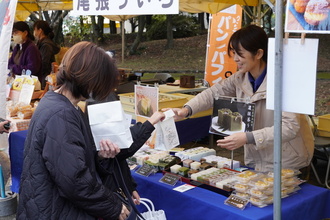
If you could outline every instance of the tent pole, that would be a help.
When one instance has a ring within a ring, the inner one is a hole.
[[[125,38],[124,40],[125,36],[124,30],[125,32],[124,27],[124,20],[121,21],[121,26],[122,40],[122,64],[124,63],[124,59],[125,47]]]
[[[281,172],[282,164],[281,166],[282,150],[282,96],[283,60],[283,15],[283,1],[277,1],[275,11],[275,65],[274,100],[274,196],[273,194],[274,201],[274,205],[273,220],[281,220]]]

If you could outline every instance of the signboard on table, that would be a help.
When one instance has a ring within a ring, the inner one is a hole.
[[[237,66],[233,59],[227,54],[228,43],[231,36],[235,31],[241,28],[242,12],[242,7],[238,5],[234,5],[230,7],[217,13],[212,15],[211,25],[207,47],[206,63],[205,70],[205,79],[211,86],[216,83],[223,79],[228,77],[237,71]]]
[[[283,71],[282,90],[282,111],[291,112],[314,115],[315,103],[317,63],[318,45],[318,39],[308,39],[306,38],[303,44],[301,39],[286,39],[283,45]],[[269,38],[268,51],[267,74],[267,87],[266,108],[269,109],[274,110],[274,94],[275,88],[274,84],[275,80],[275,38]]]
[[[219,135],[223,136],[227,136],[239,132],[250,132],[254,129],[255,107],[255,103],[249,103],[248,100],[226,97],[220,97],[216,99],[215,98],[214,102],[212,118],[211,125],[209,131],[210,133]]]
[[[163,0],[154,1],[147,0],[149,1],[141,0],[134,1],[128,0],[111,0],[113,1],[105,0],[92,1],[88,0],[73,0],[73,11],[72,11],[74,15],[136,15],[141,14],[145,15],[150,14],[179,14],[179,0]]]
[[[135,114],[139,116],[148,117],[150,117],[154,112],[158,111],[159,88],[157,87],[147,86],[135,85],[135,93],[134,91],[135,99]]]
[[[304,1],[299,0],[295,1],[287,1],[285,25],[285,32],[292,33],[330,33],[330,2],[326,0],[316,0]]]

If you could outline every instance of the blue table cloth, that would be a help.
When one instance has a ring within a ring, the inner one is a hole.
[[[22,171],[23,163],[23,156],[24,144],[27,134],[27,130],[22,130],[24,131],[19,131],[10,133],[9,138],[9,152],[11,167],[11,173],[12,183],[11,190],[16,193],[20,192],[19,191],[19,187],[20,179]]]
[[[191,190],[182,193],[173,190],[173,188],[186,183],[178,182],[174,187],[159,181],[163,175],[160,173],[147,177],[131,172],[138,185],[138,191],[141,197],[148,198],[152,200],[155,206],[156,210],[162,209],[166,212],[167,219],[172,220],[180,219],[201,220],[219,220],[234,219],[245,220],[249,219],[268,220],[273,219],[273,204],[263,208],[248,205],[244,210],[242,210],[223,204],[227,197],[205,189],[197,187]],[[330,190],[305,183],[303,183],[300,190],[294,194],[286,198],[282,199],[282,220],[320,220],[330,216]],[[139,207],[140,211],[147,211],[141,204]]]

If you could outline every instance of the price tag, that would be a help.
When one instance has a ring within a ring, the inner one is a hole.
[[[179,186],[173,189],[174,190],[180,192],[184,192],[189,190],[195,188],[195,186],[187,184],[186,184]]]
[[[136,173],[141,175],[144,176],[148,176],[152,173],[154,173],[154,169],[150,166],[146,164],[145,164],[139,168],[136,172]]]
[[[181,177],[173,174],[167,173],[158,181],[161,182],[174,186],[180,178]]]
[[[225,201],[224,203],[227,205],[229,205],[240,209],[243,210],[249,202],[249,200],[239,197],[233,194],[231,194]]]

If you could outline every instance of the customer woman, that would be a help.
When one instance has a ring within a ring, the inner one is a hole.
[[[60,52],[60,47],[57,46],[52,40],[54,36],[53,30],[52,29],[49,25],[47,21],[39,20],[34,23],[33,27],[34,31],[33,34],[37,41],[37,46],[41,54],[42,60],[42,67],[41,71],[42,75],[41,88],[44,89],[46,84],[46,76],[50,74],[51,73],[52,63],[55,62],[55,55]]]
[[[238,71],[228,78],[222,80],[208,89],[199,94],[188,102],[180,109],[174,109],[177,119],[181,119],[197,113],[198,112],[212,108],[215,96],[227,96],[240,98],[244,99],[249,98],[255,105],[255,117],[254,130],[251,132],[238,132],[217,141],[217,146],[230,150],[234,150],[244,145],[245,157],[245,162],[246,166],[254,168],[259,171],[273,171],[274,111],[266,109],[267,58],[268,38],[266,34],[262,28],[254,25],[250,25],[235,32],[231,37],[229,41],[228,54],[232,55],[238,67]],[[307,167],[312,159],[314,147],[312,134],[305,115],[286,112],[282,112],[282,168],[301,169]]]
[[[104,186],[98,172],[100,162],[106,158],[112,158],[119,153],[119,148],[109,140],[102,140],[100,144],[101,150],[96,152],[91,133],[85,116],[77,105],[79,101],[86,100],[91,94],[93,98],[103,100],[114,90],[118,83],[118,72],[113,60],[108,56],[104,50],[89,42],[80,42],[70,48],[64,56],[57,77],[57,86],[55,91],[49,91],[41,100],[31,120],[24,150],[24,164],[21,179],[19,205],[16,219],[80,219],[126,219],[129,212],[116,195]]]
[[[38,76],[39,81],[42,79],[41,74],[41,55],[37,47],[33,42],[34,36],[30,33],[30,29],[27,23],[19,21],[14,23],[12,33],[13,41],[16,45],[13,50],[12,54],[8,62],[8,69],[10,69],[12,76],[25,74],[26,70],[30,70],[32,75]]]

